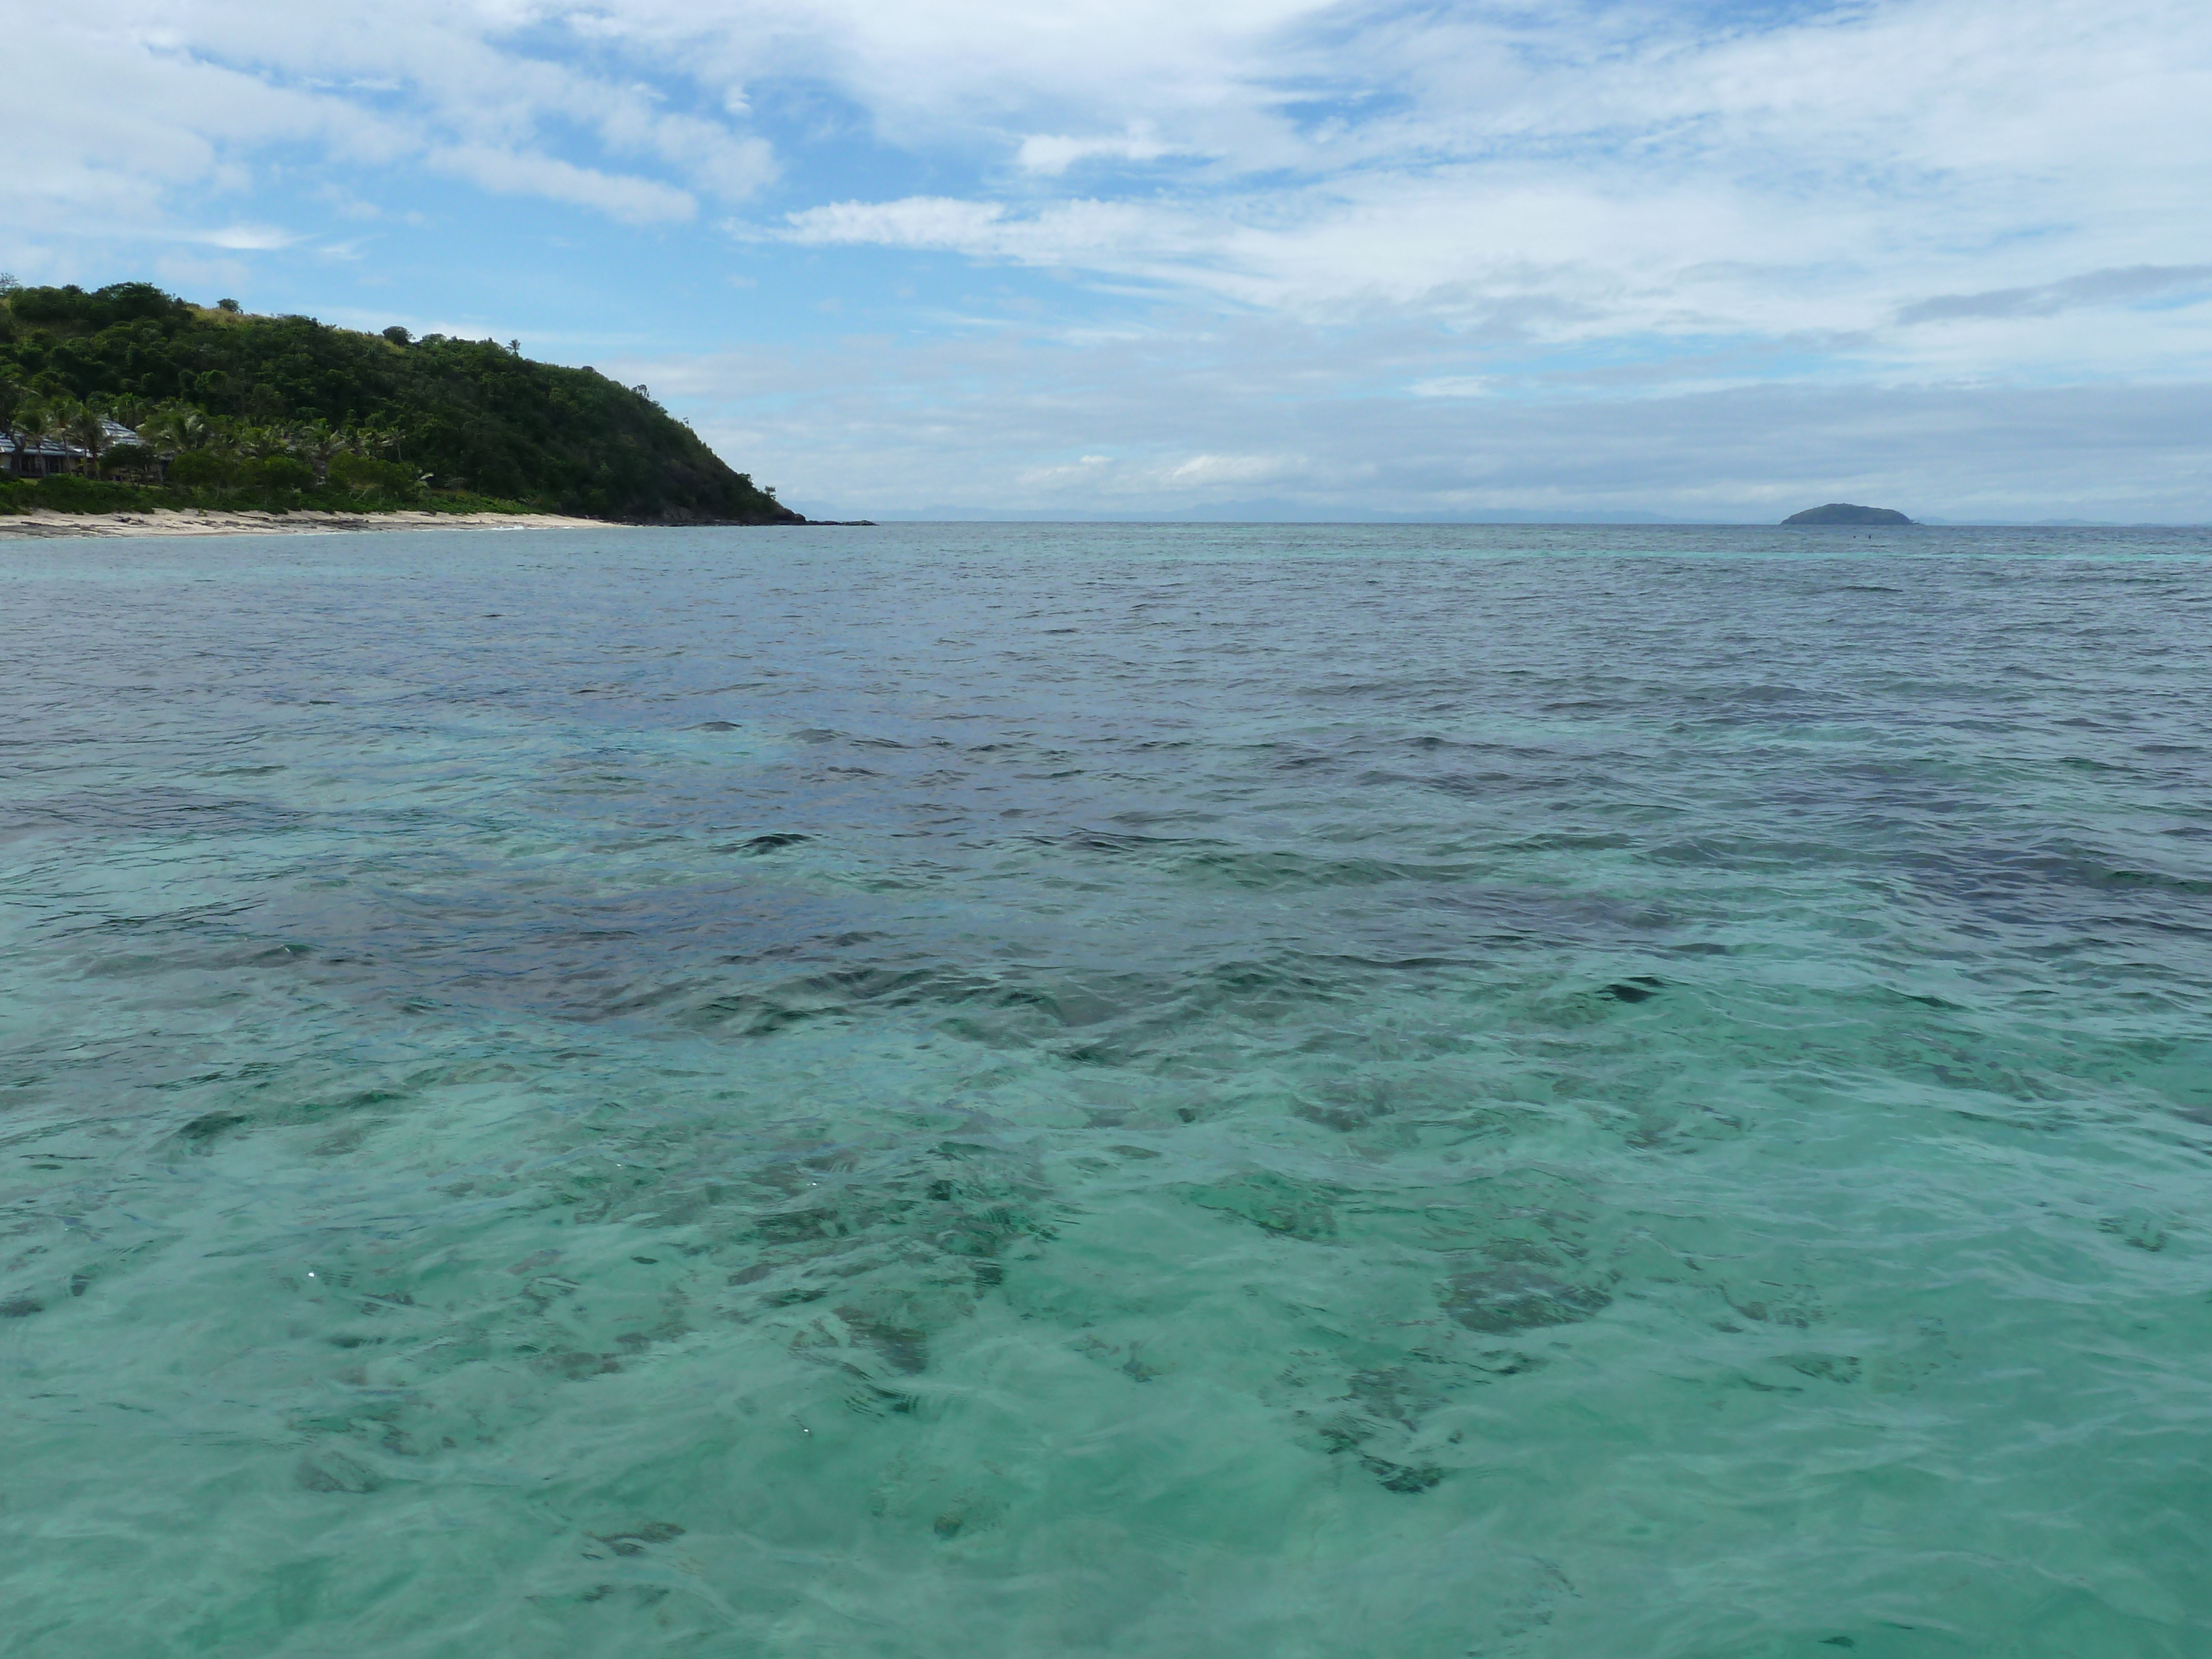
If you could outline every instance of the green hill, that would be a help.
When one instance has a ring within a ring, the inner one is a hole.
[[[92,411],[161,434],[159,447],[176,453],[164,497],[353,507],[502,504],[628,522],[765,523],[800,521],[646,395],[595,372],[536,362],[497,343],[340,330],[301,316],[265,317],[190,304],[145,283],[125,283],[88,292],[76,287],[18,288],[0,295],[0,422],[15,428],[17,411],[59,432]],[[113,487],[64,479],[62,489],[21,484],[9,492],[26,506],[31,493],[94,507],[122,492]],[[120,477],[145,477],[146,454],[118,453]]]

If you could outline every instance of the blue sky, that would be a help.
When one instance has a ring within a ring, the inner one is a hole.
[[[91,12],[12,6],[10,164],[0,183],[0,266],[30,282],[153,277],[190,295],[354,324],[489,336],[648,384],[729,458],[810,511],[1474,516],[1502,511],[1761,520],[1838,497],[1949,518],[2212,519],[2212,11],[2170,0],[1871,0],[1861,4],[1311,4],[1300,0],[941,0],[894,8],[849,0],[493,0],[328,11],[264,0],[114,0]]]

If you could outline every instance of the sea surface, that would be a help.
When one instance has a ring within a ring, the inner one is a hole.
[[[1454,1659],[2200,1658],[2212,1650],[2212,542],[2205,532],[968,526],[44,542],[0,548],[0,1644],[10,1659]]]

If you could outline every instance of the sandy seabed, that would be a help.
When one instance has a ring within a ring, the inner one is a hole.
[[[64,514],[44,511],[0,518],[0,538],[329,533],[336,532],[474,529],[610,529],[621,527],[599,520],[543,514],[447,514],[422,511],[356,514],[301,511],[281,514],[246,510],[165,509],[131,514]]]

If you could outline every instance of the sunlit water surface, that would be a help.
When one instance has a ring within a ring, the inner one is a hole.
[[[2206,1655],[2212,1642],[2212,539],[2203,533],[964,526],[42,543],[1,550],[0,1646],[21,1659],[550,1659],[661,1655],[823,1659],[1374,1659]]]

